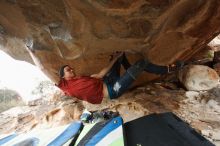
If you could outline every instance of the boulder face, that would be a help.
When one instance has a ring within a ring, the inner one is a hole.
[[[36,65],[49,77],[54,81],[58,81],[57,72],[58,68],[64,64],[69,64],[75,68],[77,74],[82,74],[86,75],[98,72],[103,67],[107,65],[109,55],[115,51],[124,51],[128,52],[128,59],[132,62],[139,58],[133,52],[138,52],[143,54],[156,64],[166,65],[173,62],[178,59],[188,59],[194,54],[202,50],[220,31],[220,0],[107,0],[94,1],[88,0],[0,0],[0,49],[17,59],[26,61]],[[146,81],[152,79],[152,75],[142,77],[142,81]]]
[[[184,69],[180,71],[179,75],[179,79],[186,88],[188,90],[198,91],[205,90],[209,90],[215,87],[219,84],[219,76],[217,72],[213,69],[207,66],[201,65],[188,65],[190,66],[186,66]]]

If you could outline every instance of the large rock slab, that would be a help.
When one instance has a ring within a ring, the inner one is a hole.
[[[215,70],[207,66],[201,65],[188,65],[190,66],[186,66],[184,69],[180,71],[179,75],[179,79],[181,83],[185,86],[187,90],[201,91],[202,90],[209,90],[215,87],[219,84],[219,76]]]
[[[69,64],[75,68],[77,74],[89,75],[95,73],[108,64],[108,58],[111,53],[115,51],[127,51],[140,52],[147,56],[153,62],[162,65],[166,65],[172,63],[177,59],[188,59],[194,54],[203,49],[220,31],[220,0],[136,0],[98,0],[100,1],[82,0],[0,0],[0,49],[6,52],[16,59],[24,60],[36,65],[49,77],[54,81],[58,81],[57,71],[60,66],[64,64]],[[151,74],[147,74],[141,77],[141,82],[148,81],[156,77]],[[139,57],[129,54],[129,61],[134,62]]]

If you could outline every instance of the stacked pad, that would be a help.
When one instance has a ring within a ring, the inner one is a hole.
[[[106,145],[113,146],[124,146],[123,127],[122,128],[123,122],[123,121],[121,117],[117,117],[106,121],[98,122],[99,123],[85,125],[77,140],[75,144],[75,146],[108,146]],[[73,143],[72,145],[74,145]]]
[[[17,146],[26,145],[39,146],[43,145],[48,146],[58,146],[65,145],[63,146],[72,145],[76,145],[81,146],[79,145],[94,146],[94,145],[101,146],[107,145],[112,146],[123,146],[124,144],[123,129],[122,124],[123,126],[123,121],[121,117],[117,117],[109,120],[87,125],[83,126],[81,122],[74,122],[68,125],[58,127],[54,128],[44,129],[38,130],[40,129],[35,129],[25,134],[15,135],[16,134],[5,136],[1,139],[0,138],[1,145],[6,146],[10,146],[12,145]]]
[[[54,128],[45,129],[41,130],[37,129],[31,131],[25,134],[21,134],[17,136],[9,141],[3,144],[3,146],[13,146],[11,145],[18,146],[23,145],[42,146],[59,146],[63,145],[69,141],[71,139],[75,139],[78,135],[82,127],[82,123],[80,122],[72,122],[72,123],[67,125]]]
[[[124,126],[126,141],[128,146],[140,145],[141,146],[214,146],[214,145],[203,137],[190,127],[184,122],[172,113],[167,113],[163,114],[153,114],[125,123]]]
[[[15,133],[11,133],[13,134],[9,134],[0,136],[0,145],[2,145],[6,143],[16,137],[18,135]]]

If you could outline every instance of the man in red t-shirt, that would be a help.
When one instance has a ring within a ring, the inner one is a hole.
[[[69,65],[65,65],[61,67],[59,72],[60,76],[60,81],[58,87],[67,95],[75,97],[81,100],[83,100],[93,104],[100,104],[104,98],[115,99],[124,93],[132,84],[141,72],[145,71],[157,74],[165,74],[173,71],[182,67],[183,67],[183,63],[180,63],[173,66],[162,66],[153,64],[145,59],[138,60],[134,65],[130,65],[124,53],[118,53],[116,57],[112,59],[112,60],[108,66],[101,70],[98,74],[94,74],[90,76],[76,76],[74,70]],[[125,68],[126,72],[120,77],[120,72],[121,64]]]

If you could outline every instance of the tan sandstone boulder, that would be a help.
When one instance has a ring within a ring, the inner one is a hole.
[[[201,65],[188,65],[190,66],[186,66],[183,70],[181,70],[179,74],[179,78],[180,82],[184,85],[187,90],[192,90],[196,91],[207,90],[211,89],[215,87],[219,84],[219,77],[216,71],[211,68],[207,66]]]

